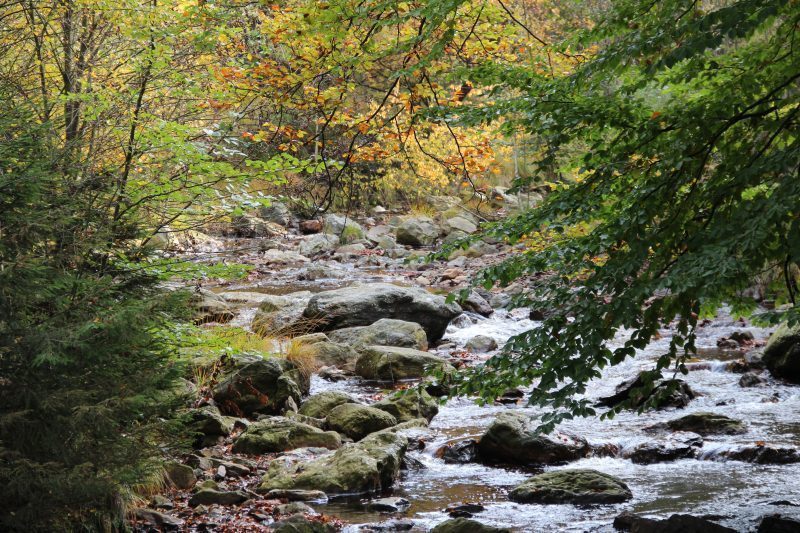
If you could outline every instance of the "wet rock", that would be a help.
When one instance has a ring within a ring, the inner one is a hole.
[[[743,422],[726,416],[709,412],[696,412],[679,418],[668,421],[662,425],[651,426],[654,428],[665,427],[674,431],[684,431],[696,433],[703,436],[714,435],[732,435],[745,433],[747,429]]]
[[[800,520],[793,518],[783,516],[779,514],[763,516],[756,533],[800,533]]]
[[[192,467],[176,462],[170,462],[164,465],[164,468],[167,479],[171,485],[179,489],[190,489],[196,484],[197,480]]]
[[[630,459],[633,463],[640,464],[650,464],[673,461],[680,459],[696,457],[697,453],[697,449],[702,446],[703,440],[700,435],[693,433],[678,433],[671,435],[667,441],[648,442],[642,443],[636,446],[631,450],[623,452],[623,457]]]
[[[470,311],[474,312],[483,316],[489,316],[495,311],[486,299],[475,291],[471,291],[466,299],[461,304],[464,309]]]
[[[366,505],[367,510],[381,512],[401,512],[410,507],[410,503],[407,499],[399,497],[388,497],[386,498],[382,498],[369,501]]]
[[[369,346],[364,348],[362,354],[356,362],[355,370],[356,374],[364,378],[369,379],[395,382],[400,380],[420,378],[425,375],[426,369],[443,368],[449,366],[445,360],[429,353],[408,348],[377,346]]]
[[[492,527],[467,518],[456,518],[447,520],[439,524],[432,529],[430,533],[511,533],[511,529]]]
[[[436,456],[442,459],[445,463],[452,464],[464,464],[474,462],[478,459],[478,441],[474,439],[465,439],[445,444],[436,452]]]
[[[398,422],[405,422],[420,418],[424,418],[429,422],[438,412],[438,406],[436,401],[424,390],[412,389],[404,391],[400,391],[372,405],[372,407],[383,410],[395,417]]]
[[[326,391],[316,394],[310,397],[300,406],[299,413],[303,415],[315,418],[325,418],[333,408],[346,403],[358,403],[355,399],[344,393],[336,391]]]
[[[322,379],[333,382],[343,381],[348,379],[349,375],[348,373],[336,367],[327,366],[319,369],[318,376]]]
[[[323,229],[324,233],[336,236],[341,244],[348,244],[364,238],[364,231],[360,224],[359,224],[349,217],[335,214],[328,214],[323,217]]]
[[[240,307],[244,307],[257,306],[265,300],[269,298],[269,295],[257,292],[241,291],[229,291],[218,293],[218,296],[231,306]]]
[[[501,404],[517,404],[524,396],[524,392],[518,388],[512,388],[514,389],[509,389],[503,392],[503,394],[495,399],[495,402]]]
[[[467,341],[465,348],[470,352],[479,354],[482,353],[486,353],[497,349],[498,345],[494,338],[484,335],[476,335]]]
[[[221,505],[226,506],[237,505],[245,501],[250,498],[244,492],[238,491],[219,491],[212,489],[203,489],[194,494],[189,501],[189,505],[193,507],[200,505]]]
[[[324,492],[316,490],[300,490],[276,489],[269,491],[266,495],[266,499],[276,499],[292,501],[313,502],[318,502],[322,503],[327,502],[328,498]]]
[[[766,380],[762,377],[752,372],[745,372],[740,378],[738,382],[739,386],[746,388],[759,386],[765,384]]]
[[[184,526],[184,520],[152,509],[138,508],[133,511],[135,519],[142,522],[146,525],[155,527],[165,531],[170,531],[179,529]]]
[[[581,437],[561,432],[554,432],[549,435],[537,434],[535,430],[536,426],[528,416],[514,411],[500,414],[490,426],[481,438],[478,444],[480,459],[485,462],[495,462],[521,464],[556,464],[576,460],[586,456],[590,450],[588,443]]]
[[[800,462],[800,453],[797,448],[787,447],[776,447],[764,445],[756,445],[733,449],[720,451],[717,456],[724,459],[740,461],[759,464],[788,464]]]
[[[284,410],[289,399],[296,404],[300,403],[302,392],[300,386],[289,374],[293,366],[287,361],[275,358],[265,359],[255,356],[240,356],[235,358],[233,370],[222,377],[213,392],[214,401],[224,410],[232,414],[251,416],[258,413],[269,414],[278,414]]]
[[[392,533],[408,531],[412,530],[415,524],[414,524],[413,520],[407,519],[396,519],[374,524],[369,524],[360,526],[359,531],[372,532],[379,532]]]
[[[485,509],[484,505],[473,503],[464,503],[459,502],[448,505],[445,510],[451,517],[456,518],[463,517],[468,518],[477,513],[483,512]]]
[[[262,258],[266,263],[284,265],[295,265],[309,262],[311,260],[304,254],[292,251],[286,251],[274,249],[270,249],[263,253]]]
[[[396,229],[396,238],[398,243],[414,247],[427,246],[433,244],[439,236],[440,230],[432,218],[421,216],[409,216],[402,220]]]
[[[372,345],[404,347],[420,350],[427,350],[428,344],[426,332],[418,323],[395,319],[383,318],[367,326],[360,326],[341,329],[330,332],[329,336],[333,342],[341,343],[357,348]]]
[[[331,449],[338,449],[342,443],[339,434],[333,431],[323,431],[315,427],[283,417],[274,417],[253,423],[235,440],[232,450],[234,453],[253,454],[258,454],[280,452],[305,447],[319,447]]]
[[[356,326],[368,326],[384,317],[418,323],[425,329],[429,343],[440,339],[450,321],[462,311],[458,304],[447,304],[444,297],[430,293],[422,289],[403,287],[385,283],[354,286],[318,293],[310,299],[303,316],[318,323],[315,329],[319,331],[327,331]]]
[[[321,490],[330,495],[372,493],[390,488],[399,473],[408,444],[407,438],[396,433],[380,432],[369,436],[356,443],[346,444],[336,451],[311,460],[279,461],[272,461],[258,489],[263,494],[275,489],[294,489]]]
[[[509,499],[519,503],[561,504],[565,503],[580,504],[606,504],[619,503],[632,499],[632,493],[624,482],[610,475],[595,470],[583,469],[572,469],[548,472],[534,476],[516,487],[509,493]]]
[[[339,240],[336,236],[328,234],[316,234],[306,237],[301,241],[298,249],[299,253],[307,257],[313,257],[326,252],[333,252],[339,245]]]
[[[725,527],[705,518],[682,514],[675,514],[664,520],[660,520],[641,516],[628,512],[624,512],[616,517],[613,523],[614,528],[620,531],[628,531],[632,533],[732,533],[736,530]]]
[[[314,219],[310,220],[304,220],[299,223],[299,229],[302,234],[306,235],[313,234],[317,234],[321,232],[323,228],[323,223],[321,220]]]
[[[206,289],[201,289],[193,292],[189,299],[190,303],[196,310],[195,320],[199,323],[205,323],[216,322],[223,323],[228,322],[234,318],[235,314],[230,305],[220,296]]]
[[[295,514],[274,523],[269,526],[272,533],[334,533],[338,530],[335,526],[329,523],[316,520],[312,520],[300,514]]]
[[[772,334],[764,350],[763,361],[766,366],[774,376],[796,383],[800,383],[800,324],[790,328],[785,322]]]
[[[615,394],[602,398],[597,402],[597,406],[613,407],[623,402],[630,402],[631,408],[636,408],[648,403],[654,403],[657,410],[669,407],[685,407],[696,397],[695,392],[681,379],[662,379],[654,381],[653,388],[649,391],[640,389],[646,384],[646,372],[643,372],[636,377],[621,383],[616,387]]]
[[[360,440],[370,434],[396,425],[398,421],[395,417],[385,411],[372,407],[351,403],[345,403],[335,407],[327,414],[326,421],[328,427],[356,441]]]

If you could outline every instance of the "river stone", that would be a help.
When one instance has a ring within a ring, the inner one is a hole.
[[[189,303],[196,309],[195,321],[199,323],[205,323],[216,322],[223,323],[228,322],[234,318],[235,314],[230,305],[220,296],[206,289],[201,289],[193,291],[189,299]]]
[[[265,220],[285,227],[291,225],[293,218],[290,209],[283,203],[277,201],[273,201],[269,204],[260,208],[259,213],[260,218]]]
[[[511,530],[506,528],[499,528],[486,525],[471,519],[463,518],[457,518],[444,521],[433,528],[430,533],[511,533]]]
[[[424,418],[429,422],[438,412],[438,407],[437,403],[427,392],[416,389],[411,389],[395,393],[372,405],[372,407],[385,411],[395,417],[398,422],[406,422],[420,418]]]
[[[189,413],[191,428],[195,431],[205,436],[211,437],[228,436],[233,430],[235,418],[223,416],[217,407],[213,406],[205,406],[201,408],[191,410]]]
[[[165,474],[170,484],[179,489],[190,489],[196,484],[197,480],[192,467],[176,462],[169,462],[164,465]]]
[[[762,446],[756,445],[754,446],[747,446],[735,449],[723,450],[717,454],[721,458],[758,464],[790,464],[800,462],[800,452],[797,448],[789,447],[777,447],[764,445]]]
[[[320,234],[313,234],[302,239],[299,246],[298,250],[303,256],[312,257],[327,252],[333,252],[339,245],[339,240],[337,236],[322,233]]]
[[[723,415],[707,412],[697,412],[679,418],[668,421],[664,425],[674,431],[686,431],[696,433],[704,436],[721,434],[728,435],[741,434],[747,431],[745,424],[739,420],[733,419]]]
[[[332,341],[344,344],[358,348],[370,345],[405,347],[421,350],[427,350],[428,344],[426,332],[419,323],[387,318],[383,318],[367,326],[360,326],[340,329],[330,332],[329,336]]]
[[[410,507],[410,501],[401,497],[387,497],[385,498],[381,498],[369,501],[365,506],[367,510],[381,512],[400,512]]]
[[[331,449],[338,449],[342,443],[338,433],[331,431],[323,431],[310,425],[282,417],[273,417],[256,422],[250,425],[235,441],[232,449],[233,453],[257,454],[280,452],[303,447],[319,447]]]
[[[519,503],[562,504],[566,503],[579,504],[604,504],[619,503],[632,499],[632,493],[624,482],[610,475],[595,470],[585,469],[571,469],[543,473],[532,477],[516,487],[509,493],[509,499]]]
[[[469,438],[448,443],[443,446],[436,451],[436,456],[440,458],[447,464],[464,464],[474,462],[478,459],[478,442],[474,439]]]
[[[338,529],[333,525],[327,522],[316,520],[312,520],[301,514],[294,514],[294,515],[284,518],[271,524],[269,530],[273,533],[335,533]]]
[[[584,457],[591,451],[587,441],[581,437],[561,432],[555,432],[549,435],[535,433],[536,426],[529,417],[519,412],[509,411],[500,414],[488,428],[478,443],[481,461],[522,464],[556,464],[576,460]]]
[[[427,368],[445,368],[449,365],[441,358],[429,353],[409,348],[378,346],[366,346],[356,363],[355,370],[356,374],[367,379],[387,381],[394,381],[420,378],[424,376]]]
[[[669,407],[685,407],[697,396],[687,383],[679,379],[656,379],[653,383],[653,388],[649,393],[637,390],[646,383],[648,372],[643,372],[635,377],[618,384],[613,395],[599,399],[597,406],[613,407],[623,402],[629,402],[634,409],[654,400],[656,409],[661,409]]]
[[[681,514],[675,514],[664,520],[660,520],[637,515],[626,511],[617,516],[613,523],[614,528],[621,531],[628,531],[632,533],[734,533],[735,530],[722,526],[704,518]]]
[[[390,318],[418,323],[425,329],[429,343],[440,339],[450,321],[461,313],[461,308],[456,304],[446,302],[443,296],[436,295],[419,288],[402,287],[386,283],[376,283],[342,288],[318,293],[310,299],[302,316],[315,322],[315,331],[327,331],[356,326],[368,326],[383,318]]]
[[[778,514],[763,516],[758,528],[757,533],[796,533],[800,532],[800,520]]]
[[[344,393],[336,391],[325,391],[309,397],[300,407],[299,414],[315,418],[325,418],[333,408],[346,403],[358,403],[352,397]]]
[[[328,214],[323,217],[323,232],[337,237],[339,244],[349,244],[364,238],[364,230],[360,225],[349,217],[333,214]]]
[[[483,316],[489,316],[493,314],[494,310],[487,300],[475,291],[471,291],[466,299],[461,304],[464,310],[472,311]]]
[[[213,504],[226,506],[237,505],[245,501],[250,498],[244,492],[238,491],[220,491],[212,489],[202,489],[194,494],[189,501],[189,505],[193,507],[200,505],[213,505]]]
[[[476,232],[478,228],[475,223],[465,217],[457,216],[456,217],[450,218],[445,221],[444,226],[448,234],[455,232],[458,232],[462,234],[471,234]]]
[[[269,491],[266,495],[266,499],[277,499],[293,501],[327,502],[328,498],[324,492],[316,490],[298,490],[277,489]]]
[[[800,383],[800,324],[790,328],[785,322],[772,334],[764,350],[763,362],[773,375],[794,383]]]
[[[308,354],[313,357],[320,366],[333,366],[350,371],[354,370],[359,353],[350,346],[346,344],[334,342],[320,342],[309,345],[301,346],[301,351]]]
[[[439,236],[439,228],[435,222],[430,217],[420,216],[410,216],[403,219],[396,229],[396,238],[398,243],[414,247],[427,246],[433,244]]]
[[[495,339],[486,335],[476,335],[467,341],[465,348],[469,351],[477,354],[490,352],[497,349],[498,345]]]
[[[353,403],[344,403],[332,408],[325,419],[328,427],[356,441],[360,440],[371,433],[397,425],[398,421],[394,416],[382,410],[367,406]]]
[[[260,304],[251,324],[252,330],[263,336],[269,337],[280,336],[294,336],[301,333],[306,333],[302,316],[306,306],[313,295],[310,291],[299,291],[285,295],[270,295]]]
[[[302,394],[300,386],[289,374],[293,366],[285,360],[276,358],[264,359],[254,356],[239,356],[234,359],[235,364],[234,369],[222,377],[213,391],[214,401],[224,410],[233,414],[251,416],[258,413],[269,414],[277,414],[283,411],[290,399],[295,405],[300,403]]]
[[[152,509],[142,508],[138,508],[133,511],[135,519],[142,522],[147,525],[155,527],[162,531],[168,531],[181,529],[184,525],[184,520]]]
[[[685,432],[679,432],[671,435],[666,441],[645,442],[638,445],[631,449],[624,452],[622,456],[629,459],[636,464],[650,464],[673,461],[680,459],[696,457],[698,450],[703,444],[703,440],[701,436],[695,433]]]
[[[267,493],[274,489],[293,489],[320,490],[329,495],[360,494],[378,492],[390,488],[398,475],[408,444],[407,438],[396,433],[383,432],[370,435],[358,442],[346,444],[336,451],[311,460],[301,460],[291,463],[284,461],[272,461],[258,489],[259,493]]]

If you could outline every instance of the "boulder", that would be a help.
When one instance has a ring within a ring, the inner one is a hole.
[[[354,348],[348,345],[334,342],[318,342],[312,344],[304,345],[299,348],[301,352],[310,355],[320,366],[333,366],[353,372],[359,353]]]
[[[370,345],[391,346],[413,348],[419,350],[427,350],[428,344],[426,332],[419,323],[387,318],[383,318],[367,326],[345,328],[333,331],[329,335],[332,341],[359,348]]]
[[[398,243],[415,247],[428,246],[434,243],[439,236],[440,231],[438,226],[430,217],[420,216],[410,216],[403,219],[396,229],[396,238]]]
[[[271,295],[260,304],[251,324],[253,331],[263,336],[271,337],[278,336],[293,336],[298,333],[305,333],[303,314],[306,306],[313,295],[310,291],[300,291],[284,295]]]
[[[312,257],[327,252],[333,252],[339,245],[339,240],[336,236],[328,234],[313,234],[303,239],[300,243],[298,250],[303,256]]]
[[[467,518],[456,518],[447,520],[439,524],[432,529],[430,533],[511,533],[511,529],[492,527]]]
[[[313,395],[300,405],[299,414],[314,418],[324,419],[333,408],[346,403],[358,403],[352,397],[344,393],[336,391],[327,391]]]
[[[696,433],[703,436],[714,435],[728,435],[741,434],[746,432],[747,428],[743,422],[723,415],[707,412],[698,412],[668,421],[663,425],[667,428],[674,431],[684,431]]]
[[[407,438],[396,433],[380,432],[371,435],[356,443],[346,444],[336,451],[310,460],[299,459],[294,462],[285,461],[272,461],[257,491],[264,494],[275,489],[291,489],[320,490],[329,495],[360,494],[379,492],[391,487],[398,475],[408,444]]]
[[[223,411],[240,416],[251,416],[258,413],[269,414],[279,414],[285,410],[290,399],[296,405],[300,403],[302,392],[301,387],[290,373],[294,366],[286,360],[274,358],[266,359],[255,356],[237,356],[235,360],[234,368],[221,378],[213,391],[213,398]]]
[[[345,216],[333,214],[328,214],[323,217],[323,233],[335,236],[339,240],[339,244],[348,244],[364,238],[364,232],[362,227],[352,219]]]
[[[703,440],[701,436],[695,433],[680,432],[672,435],[667,439],[663,441],[645,442],[635,446],[631,449],[623,451],[622,456],[629,459],[634,463],[639,464],[652,464],[662,462],[667,462],[687,458],[692,458],[696,456],[698,452],[698,448],[703,445]]]
[[[427,352],[406,348],[379,346],[368,346],[363,349],[362,354],[356,362],[355,370],[356,374],[366,379],[395,382],[401,380],[421,378],[425,375],[427,369],[444,368],[450,367],[443,359]]]
[[[494,311],[494,310],[487,300],[475,291],[471,291],[465,300],[461,304],[464,310],[472,311],[483,316],[490,316]]]
[[[269,491],[266,495],[266,499],[277,499],[291,501],[300,501],[304,502],[308,501],[313,502],[327,502],[328,498],[324,492],[315,490],[300,490],[277,489]]]
[[[655,409],[661,409],[669,407],[686,407],[690,401],[696,397],[695,392],[681,379],[657,379],[653,381],[651,391],[643,390],[648,378],[648,372],[642,372],[637,376],[618,384],[613,395],[602,398],[597,402],[597,406],[613,407],[623,402],[630,402],[630,408],[642,407],[645,403],[654,403]]]
[[[395,417],[398,422],[406,422],[420,418],[424,418],[429,422],[438,412],[438,407],[437,403],[427,392],[416,389],[411,389],[404,391],[400,391],[372,405],[372,407],[385,411]]]
[[[436,451],[436,456],[440,458],[447,464],[464,464],[474,462],[478,459],[479,454],[478,449],[478,442],[473,438],[455,441],[448,443]]]
[[[738,382],[739,386],[744,388],[755,387],[765,384],[766,380],[761,376],[753,372],[745,372],[740,378]]]
[[[469,351],[477,354],[486,353],[498,349],[498,344],[494,338],[486,335],[476,335],[467,341],[465,348]]]
[[[620,531],[628,531],[632,533],[733,533],[735,530],[717,524],[705,518],[682,514],[675,514],[664,520],[660,520],[641,516],[628,512],[624,512],[616,517],[613,523],[614,528]]]
[[[457,216],[447,219],[444,223],[444,227],[447,233],[450,234],[454,232],[459,232],[462,234],[471,234],[476,232],[478,228],[474,222],[462,216]]]
[[[312,234],[316,234],[321,232],[323,228],[323,221],[316,219],[309,220],[304,220],[300,222],[298,226],[301,233],[305,235]]]
[[[386,411],[363,405],[352,403],[343,403],[331,409],[326,418],[326,423],[328,427],[356,441],[360,440],[372,433],[394,426],[398,423],[397,419]]]
[[[800,532],[800,520],[780,515],[781,514],[771,514],[763,517],[758,528],[757,533],[796,533]]]
[[[212,489],[202,489],[194,494],[189,501],[189,505],[193,507],[200,505],[222,505],[224,506],[237,505],[249,499],[248,495],[241,491],[220,491]]]
[[[194,487],[197,481],[194,471],[190,466],[175,462],[169,462],[164,465],[165,475],[170,484],[176,488],[185,490]]]
[[[271,524],[269,530],[273,533],[335,533],[339,529],[332,524],[324,521],[310,519],[302,514],[293,514],[293,515],[282,519]]]
[[[263,261],[270,264],[291,265],[306,263],[310,261],[308,257],[300,253],[288,250],[269,249],[263,253],[261,257]]]
[[[763,361],[766,366],[774,376],[796,383],[800,383],[800,324],[790,328],[785,322],[772,334],[764,350]]]
[[[311,297],[303,314],[304,317],[315,322],[315,331],[328,331],[357,326],[368,326],[383,318],[389,318],[419,323],[426,332],[429,342],[433,342],[441,338],[450,321],[461,313],[461,308],[456,304],[446,302],[444,297],[433,294],[423,289],[405,287],[384,283],[354,286],[322,292]]]
[[[138,508],[133,511],[134,518],[138,521],[140,521],[146,525],[155,527],[160,531],[169,531],[181,529],[185,523],[182,519],[150,509],[144,508]]]
[[[379,512],[387,512],[389,513],[402,512],[410,507],[410,501],[401,497],[386,497],[377,499],[371,500],[365,506],[367,510]]]
[[[453,196],[448,196],[438,195],[436,196],[430,196],[426,198],[427,203],[437,212],[444,212],[454,208],[457,208],[462,205],[462,201],[460,198]]]
[[[574,504],[610,504],[623,502],[632,498],[632,493],[624,482],[610,475],[595,470],[585,469],[571,469],[543,473],[532,477],[516,487],[509,493],[509,499],[519,503],[561,504],[569,503]]]
[[[478,444],[480,459],[485,462],[515,463],[525,465],[556,464],[576,460],[586,456],[590,451],[590,447],[585,439],[568,433],[554,432],[548,435],[536,433],[536,427],[531,418],[519,412],[509,411],[499,415],[487,429]]]
[[[232,449],[233,453],[253,454],[274,453],[305,447],[318,447],[332,449],[338,449],[342,444],[340,435],[333,431],[323,431],[313,426],[283,417],[274,417],[254,422],[235,441]]]
[[[206,437],[216,438],[222,436],[228,436],[233,430],[235,419],[231,417],[223,416],[218,408],[213,406],[205,406],[201,408],[194,409],[189,412],[190,426],[192,430]]]
[[[260,218],[269,222],[285,227],[291,225],[293,218],[291,211],[285,204],[277,201],[273,201],[269,204],[260,208],[259,213]]]
[[[717,457],[729,460],[733,460],[759,464],[790,464],[800,462],[800,452],[797,448],[789,447],[779,447],[763,445],[756,445],[752,446],[746,446],[739,448],[723,450],[718,453]]]
[[[193,292],[189,299],[190,304],[196,309],[195,321],[199,323],[205,323],[216,322],[223,323],[228,322],[234,318],[235,314],[230,305],[220,296],[206,289],[201,289]]]

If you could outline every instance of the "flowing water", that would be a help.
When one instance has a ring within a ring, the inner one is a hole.
[[[416,531],[423,531],[448,518],[444,508],[455,502],[480,503],[486,509],[473,517],[483,523],[512,528],[517,531],[612,531],[612,519],[624,510],[661,517],[676,513],[714,516],[719,522],[740,531],[753,530],[761,516],[774,513],[800,517],[800,464],[766,465],[720,460],[719,451],[762,441],[773,446],[800,447],[800,387],[787,386],[764,374],[768,383],[747,389],[738,385],[740,374],[729,372],[727,362],[742,355],[717,349],[716,339],[747,329],[758,339],[766,339],[770,331],[749,326],[723,313],[699,330],[697,345],[702,355],[685,379],[698,395],[687,408],[649,412],[641,416],[628,412],[606,422],[595,418],[574,420],[560,426],[585,437],[592,445],[613,444],[623,450],[654,438],[642,428],[696,411],[710,411],[743,420],[748,426],[747,434],[705,437],[700,458],[641,466],[619,457],[594,457],[544,469],[591,468],[619,477],[627,483],[635,497],[625,504],[594,506],[516,504],[507,499],[509,490],[535,472],[529,469],[471,464],[448,464],[435,457],[435,451],[450,440],[480,435],[498,414],[509,408],[536,415],[538,410],[520,405],[478,406],[468,399],[453,399],[443,406],[427,430],[419,430],[425,449],[408,453],[425,467],[404,472],[390,495],[405,497],[412,503],[406,512],[389,515],[367,511],[360,499],[341,499],[315,506],[319,511],[340,517],[348,523],[346,531],[358,531],[358,525],[401,517],[413,519]],[[499,310],[490,319],[471,314],[457,318],[448,329],[445,338],[455,350],[463,348],[467,340],[477,334],[492,336],[501,345],[511,336],[538,326],[523,309],[511,312]],[[595,399],[612,394],[617,384],[650,367],[666,349],[672,331],[664,329],[661,338],[620,365],[606,369],[602,378],[590,383],[586,396]],[[234,287],[238,290],[258,290],[271,293],[326,289],[357,281],[398,280],[392,274],[375,269],[329,279],[318,279],[311,283],[277,284]],[[377,385],[354,379],[330,383],[315,376],[312,382],[312,394],[326,390],[340,390],[364,399],[380,391]],[[244,310],[238,322],[245,325],[252,317],[253,310]],[[296,272],[281,272],[285,279],[303,277]],[[623,331],[616,342],[625,339]]]

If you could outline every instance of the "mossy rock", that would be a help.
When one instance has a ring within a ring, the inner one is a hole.
[[[796,383],[800,383],[800,324],[790,328],[785,322],[772,334],[764,351],[763,362],[774,376]]]
[[[354,440],[358,441],[370,434],[396,425],[398,421],[394,416],[382,410],[367,406],[351,403],[344,403],[333,408],[327,415],[326,420],[328,427]]]
[[[486,525],[471,519],[463,518],[456,518],[448,520],[439,524],[432,529],[430,533],[511,533],[511,530],[506,528],[499,528]]]
[[[424,350],[428,349],[428,341],[426,332],[418,323],[401,320],[384,318],[379,320],[368,326],[363,326],[340,329],[332,332],[328,335],[333,342],[349,345],[357,349],[372,345],[403,347]]]
[[[296,514],[271,524],[270,529],[273,533],[334,533],[338,530],[333,524],[308,518],[300,514]]]
[[[405,422],[420,418],[430,421],[438,412],[438,404],[427,392],[415,389],[411,389],[406,391],[400,391],[372,405],[372,407],[383,410],[392,415],[396,418],[398,422]]]
[[[450,368],[449,364],[441,358],[430,353],[408,348],[380,346],[368,346],[363,349],[362,354],[356,362],[355,371],[357,375],[367,379],[396,382],[400,380],[421,378],[425,375],[427,370]]]
[[[352,397],[344,393],[336,391],[326,391],[309,397],[301,406],[298,412],[302,415],[308,416],[314,418],[325,418],[333,408],[346,403],[358,403]]]
[[[238,491],[232,491],[228,492],[209,489],[204,489],[195,493],[191,498],[189,502],[190,506],[195,507],[199,505],[213,505],[213,504],[226,506],[237,505],[245,501],[250,498],[244,492]]]
[[[322,490],[328,495],[359,494],[380,492],[391,487],[398,475],[408,444],[407,437],[393,433],[384,432],[373,434],[356,443],[346,444],[336,451],[310,460],[299,460],[295,462],[272,461],[257,491],[265,494],[274,489],[285,489]]]
[[[197,478],[194,473],[194,469],[189,466],[176,462],[169,462],[164,465],[165,475],[170,484],[179,489],[190,489],[196,484]]]
[[[332,449],[337,449],[342,445],[341,438],[338,433],[331,431],[323,431],[315,427],[283,417],[274,417],[253,423],[238,437],[234,443],[232,450],[235,453],[256,454],[280,452],[303,447],[316,447]]]
[[[632,498],[632,493],[624,482],[610,475],[595,470],[585,469],[571,469],[544,473],[535,476],[514,488],[509,495],[510,500],[520,503],[560,504],[610,504],[623,502]]]
[[[745,433],[748,429],[743,422],[723,415],[707,412],[697,412],[666,422],[666,426],[673,431],[684,431],[696,433],[703,436],[724,434],[729,435]]]
[[[324,341],[302,346],[299,349],[304,353],[311,355],[320,366],[332,366],[352,372],[355,366],[355,363],[359,356],[358,352],[348,345],[340,343]]]
[[[290,374],[295,367],[287,361],[275,358],[265,359],[255,356],[239,356],[234,361],[233,369],[223,376],[215,387],[213,393],[214,400],[223,410],[235,415],[251,416],[258,413],[269,414],[279,414],[285,409],[290,398],[296,405],[300,403],[302,391],[296,380],[302,380],[297,372]]]

